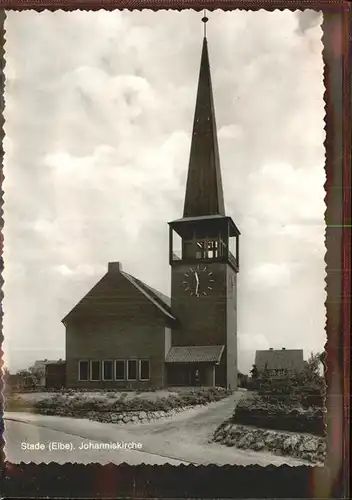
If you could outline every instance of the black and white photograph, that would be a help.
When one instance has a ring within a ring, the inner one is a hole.
[[[7,12],[5,24],[4,227],[3,315],[5,456],[8,462],[203,465],[324,465],[326,451],[326,423],[324,362],[326,337],[325,242],[325,153],[322,12],[313,11],[243,11],[102,10],[98,11]]]

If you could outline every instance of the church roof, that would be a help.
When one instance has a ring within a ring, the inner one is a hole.
[[[299,349],[285,349],[277,350],[272,349],[268,350],[257,350],[256,352],[255,361],[258,371],[264,371],[265,369],[272,370],[280,370],[285,369],[295,371],[301,371],[304,366],[304,361],[303,350]]]
[[[199,226],[199,223],[211,223],[215,222],[223,221],[230,224],[230,228],[231,232],[230,236],[239,235],[241,234],[238,228],[230,216],[226,216],[217,214],[215,215],[208,215],[196,217],[185,217],[174,220],[168,223],[170,226],[176,227],[181,224],[188,223],[197,223]]]
[[[78,312],[84,313],[84,311],[91,312],[96,309],[101,315],[105,310],[106,314],[111,310],[112,301],[119,300],[118,296],[115,291],[119,285],[119,281],[115,278],[119,275],[126,279],[147,299],[156,307],[158,308],[167,319],[175,321],[176,319],[171,311],[171,299],[159,291],[151,287],[139,279],[123,271],[122,270],[120,263],[109,263],[109,271],[73,308],[65,317],[62,321],[64,325],[71,313]]]
[[[209,215],[225,215],[224,201],[222,184],[215,112],[208,52],[207,40],[204,36],[203,44],[196,102],[187,183],[183,217],[195,217]]]
[[[123,276],[124,276],[140,291],[153,303],[167,316],[174,320],[176,319],[173,315],[171,311],[171,299],[159,291],[151,287],[141,280],[123,271],[120,271]]]
[[[221,357],[224,349],[224,345],[212,345],[210,346],[172,346],[169,351],[166,357],[166,362],[170,363],[199,362],[220,362]]]

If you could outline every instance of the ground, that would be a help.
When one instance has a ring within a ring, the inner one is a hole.
[[[15,463],[22,462],[55,462],[62,463],[69,462],[88,463],[92,462],[105,463],[111,462],[116,464],[124,462],[134,465],[140,463],[156,464],[169,463],[175,465],[182,463],[200,465],[216,464],[221,465],[230,464],[247,465],[256,464],[264,466],[272,464],[277,465],[307,465],[307,462],[289,457],[276,456],[269,453],[239,450],[225,447],[219,443],[209,442],[216,428],[231,415],[236,403],[244,393],[239,391],[229,397],[206,406],[190,409],[169,418],[143,424],[132,424],[120,425],[103,423],[82,419],[77,419],[18,412],[5,412],[5,453],[8,461]],[[141,442],[142,450],[125,451],[107,450],[79,450],[80,443],[94,443],[123,442]],[[64,443],[72,443],[73,451],[21,451],[21,443],[48,443],[53,441]]]

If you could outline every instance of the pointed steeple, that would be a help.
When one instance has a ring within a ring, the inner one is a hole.
[[[191,147],[183,217],[195,217],[209,215],[225,215],[224,201],[220,165],[216,123],[207,42],[206,36],[204,36],[199,77]],[[205,23],[209,19],[205,17],[201,20]]]

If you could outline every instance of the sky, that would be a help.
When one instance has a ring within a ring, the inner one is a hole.
[[[203,33],[202,14],[191,10],[154,12],[146,10],[103,12],[8,12],[6,21],[4,207],[4,308],[5,362],[12,372],[28,366],[38,359],[64,359],[65,333],[61,320],[106,272],[108,261],[121,261],[123,269],[170,295],[170,268],[168,262],[168,221],[182,216]],[[324,348],[325,340],[324,184],[325,174],[323,77],[321,12],[259,11],[210,12],[207,31],[226,210],[241,230],[240,251],[241,268],[238,278],[238,368],[246,373],[251,367],[256,349],[283,348],[305,349],[305,357]]]

